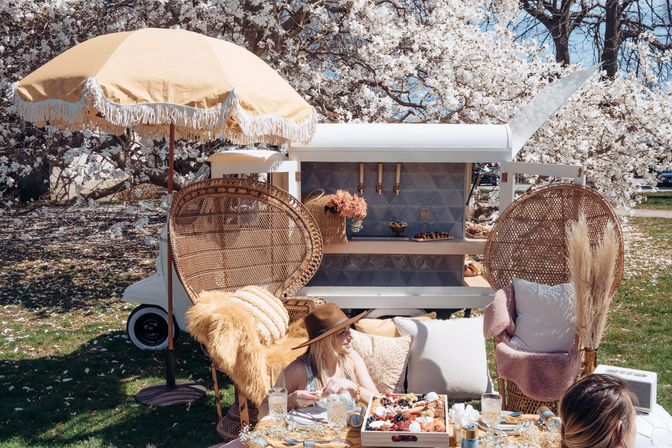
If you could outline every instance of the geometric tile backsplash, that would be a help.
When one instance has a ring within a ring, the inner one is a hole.
[[[445,231],[457,238],[463,238],[464,220],[464,164],[454,163],[402,163],[401,168],[401,191],[397,197],[392,190],[395,180],[395,163],[383,163],[383,193],[379,195],[375,191],[377,180],[377,163],[365,163],[365,188],[364,195],[368,205],[368,215],[364,222],[364,229],[357,235],[366,236],[393,236],[387,225],[390,220],[403,220],[409,224],[406,234],[410,236],[421,231]],[[343,189],[356,194],[359,181],[359,163],[301,162],[301,174],[302,198],[317,188],[322,188],[328,193],[333,193],[338,189]],[[421,222],[420,208],[429,208],[429,217],[427,225]]]
[[[350,254],[325,254],[319,269],[308,285],[315,286],[460,286],[462,280],[463,258],[459,255],[392,255]]]
[[[400,194],[396,196],[392,190],[395,182],[395,163],[383,163],[383,191],[380,195],[375,192],[377,176],[377,163],[365,163],[364,195],[368,205],[368,215],[358,236],[393,236],[387,224],[391,220],[406,221],[409,225],[405,235],[410,236],[423,231],[437,231],[448,232],[456,238],[463,238],[465,192],[464,179],[465,165],[461,163],[405,163],[401,165]],[[309,285],[314,286],[340,285],[346,286],[461,286],[463,268],[461,255],[357,255],[325,254],[321,267]],[[301,162],[301,192],[303,198],[316,188],[322,188],[329,194],[340,188],[356,194],[359,181],[359,163],[327,162]],[[428,223],[421,222],[421,208],[429,209]]]

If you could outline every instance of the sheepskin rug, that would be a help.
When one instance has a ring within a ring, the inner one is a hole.
[[[263,345],[257,330],[257,323],[245,306],[229,298],[227,293],[210,292],[200,296],[196,304],[187,311],[188,330],[197,341],[204,345],[217,369],[225,373],[234,383],[241,394],[245,395],[257,406],[262,402],[275,379],[270,377],[271,367],[276,377],[282,369],[305,352],[306,348],[291,350],[291,348],[308,340],[303,321],[297,321],[290,324],[287,333],[273,344]]]

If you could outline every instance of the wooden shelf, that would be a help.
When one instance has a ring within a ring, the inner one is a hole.
[[[490,288],[490,284],[487,281],[482,275],[477,275],[479,276],[469,277],[464,277],[464,285],[468,287],[485,287]]]
[[[324,254],[376,254],[399,255],[451,255],[474,254],[482,254],[485,246],[485,240],[461,239],[450,239],[452,240],[428,241],[419,242],[415,241],[349,241],[346,243],[326,245],[324,249]]]

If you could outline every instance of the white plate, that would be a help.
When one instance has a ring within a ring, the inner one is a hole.
[[[520,413],[508,411],[502,411],[501,416],[500,423],[495,426],[495,429],[506,432],[516,431],[520,424],[511,424],[503,423],[503,415],[516,416],[520,416]],[[486,428],[485,424],[479,425],[482,430]],[[483,421],[479,419],[479,424]]]
[[[296,425],[303,426],[312,426],[321,423],[327,423],[327,412],[323,408],[315,407],[310,407],[308,408],[302,408],[297,411],[292,411],[286,414],[286,420]]]

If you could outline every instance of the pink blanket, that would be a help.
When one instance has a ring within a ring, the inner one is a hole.
[[[514,287],[510,285],[496,292],[494,301],[485,308],[484,323],[484,336],[488,338],[493,337],[496,341],[495,357],[498,376],[514,381],[523,393],[530,398],[539,401],[552,401],[559,400],[567,389],[575,382],[580,370],[580,354],[576,346],[568,352],[554,353],[537,353],[524,351],[513,347],[508,344],[510,338],[514,336],[516,313]]]

